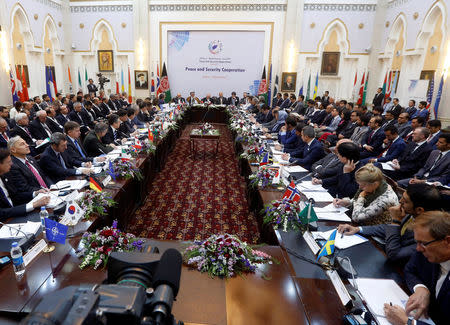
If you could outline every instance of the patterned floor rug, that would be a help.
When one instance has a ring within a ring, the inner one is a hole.
[[[221,135],[218,155],[214,156],[215,145],[211,142],[198,142],[197,154],[194,160],[190,155],[189,134],[194,125],[188,125],[184,130],[173,151],[169,156],[164,169],[155,178],[152,189],[143,205],[139,208],[129,224],[128,231],[140,237],[175,240],[198,240],[207,238],[210,234],[225,233],[231,233],[250,243],[258,243],[259,234],[255,218],[248,210],[245,181],[240,175],[231,137],[229,130],[225,125],[215,125],[220,131]]]

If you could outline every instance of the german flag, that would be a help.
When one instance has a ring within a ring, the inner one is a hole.
[[[103,189],[100,182],[99,182],[95,177],[91,176],[89,178],[89,185],[91,189],[97,192],[101,192]]]

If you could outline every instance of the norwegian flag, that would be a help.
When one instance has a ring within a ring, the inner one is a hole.
[[[432,101],[434,89],[434,75],[430,81],[430,83],[429,88],[427,94],[427,105],[426,107],[428,111],[429,109]]]
[[[295,187],[295,184],[292,180],[291,182],[284,193],[283,198],[283,199],[286,198],[291,201],[296,202],[300,201],[301,197],[300,195],[300,191]]]
[[[16,80],[13,75],[12,71],[10,69],[10,74],[11,92],[13,100],[13,104],[14,103],[18,101],[19,101],[19,97],[17,93],[16,84]]]

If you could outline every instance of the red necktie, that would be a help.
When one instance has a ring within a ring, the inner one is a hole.
[[[46,184],[36,169],[26,160],[25,161],[26,166],[30,169],[33,174],[38,181],[41,187],[44,188],[48,188]]]
[[[9,139],[6,133],[3,132],[2,135],[6,141],[9,141]]]

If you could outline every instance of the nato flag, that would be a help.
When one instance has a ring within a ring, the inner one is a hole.
[[[68,227],[50,219],[46,218],[45,219],[46,236],[49,241],[53,241],[58,243],[65,244],[65,242],[67,235]]]

